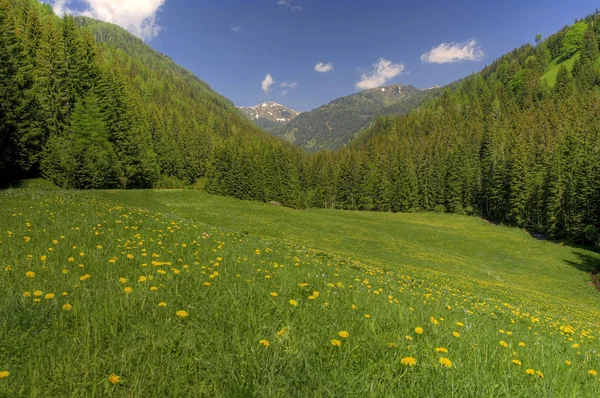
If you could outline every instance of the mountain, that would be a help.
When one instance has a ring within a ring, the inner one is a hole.
[[[287,123],[291,121],[301,113],[299,112],[288,108],[280,104],[273,102],[266,102],[259,105],[248,107],[238,107],[244,115],[253,121],[263,129],[268,131]]]
[[[346,144],[367,127],[380,115],[395,114],[404,114],[419,106],[427,100],[440,94],[440,89],[436,87],[431,89],[423,90],[410,86],[394,85],[371,89],[337,99],[328,104],[308,112],[303,113],[293,120],[278,129],[273,130],[273,134],[283,138],[306,150],[313,152],[324,149],[336,149]]]

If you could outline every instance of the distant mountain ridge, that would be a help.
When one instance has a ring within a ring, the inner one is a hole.
[[[325,149],[336,149],[348,143],[364,129],[370,126],[375,119],[382,115],[402,115],[418,107],[427,100],[437,96],[442,90],[438,87],[433,87],[429,89],[420,89],[410,86],[396,84],[387,86],[370,89],[354,94],[336,99],[328,104],[301,114],[291,121],[276,129],[272,133],[306,150],[313,152]]]
[[[300,112],[293,110],[275,102],[265,102],[256,106],[244,107],[238,107],[245,116],[254,121],[257,125],[266,130],[271,130],[291,121],[298,116]]]

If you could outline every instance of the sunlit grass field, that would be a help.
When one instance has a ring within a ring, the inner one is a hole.
[[[320,210],[302,211],[208,195],[198,191],[119,191],[87,192],[61,191],[37,180],[0,194],[0,396],[208,396],[501,396],[520,397],[600,395],[600,349],[600,294],[590,284],[586,270],[599,259],[596,253],[535,240],[521,230],[491,225],[477,218],[434,214],[385,214]]]

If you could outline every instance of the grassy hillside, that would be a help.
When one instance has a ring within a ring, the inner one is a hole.
[[[396,215],[326,211],[298,211],[181,191],[76,192],[58,190],[38,183],[0,192],[0,260],[2,264],[0,311],[0,395],[11,396],[365,396],[441,396],[597,396],[600,392],[596,371],[600,369],[595,340],[599,332],[598,297],[588,285],[580,264],[599,258],[593,253],[533,240],[518,230],[490,225],[475,218],[427,214]]]

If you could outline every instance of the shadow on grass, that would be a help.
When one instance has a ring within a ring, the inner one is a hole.
[[[598,257],[583,253],[577,252],[573,252],[578,259],[578,261],[565,260],[566,263],[576,268],[589,274],[592,282],[597,289],[600,290],[600,258]]]

